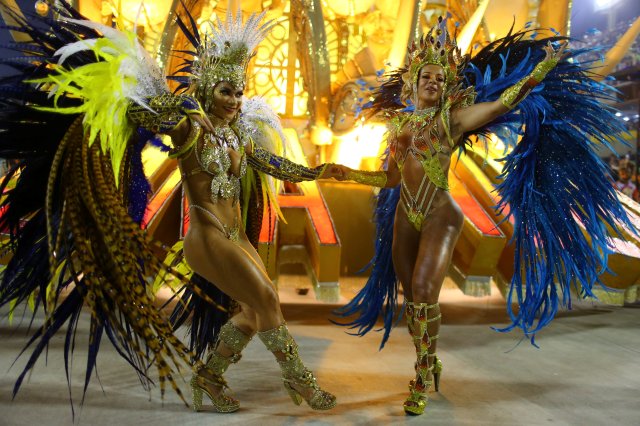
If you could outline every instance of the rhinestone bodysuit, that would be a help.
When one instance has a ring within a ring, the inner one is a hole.
[[[219,199],[233,199],[233,206],[238,204],[241,188],[240,180],[246,173],[247,161],[245,151],[245,145],[246,141],[241,132],[237,132],[227,125],[222,125],[214,128],[214,132],[205,134],[201,139],[201,126],[194,120],[190,133],[184,146],[176,157],[180,160],[184,160],[194,152],[198,165],[188,171],[183,171],[182,177],[185,179],[196,174],[205,173],[211,176],[210,191],[210,198],[213,203],[217,203]],[[192,203],[189,211],[196,209],[209,216],[228,239],[235,242],[239,240],[239,227],[237,217],[232,226],[225,225],[213,212],[206,208]],[[232,149],[241,155],[239,175],[237,176],[230,172],[232,162],[228,150]]]
[[[419,111],[399,117],[393,121],[397,133],[407,126],[413,134],[410,144],[404,152],[399,151],[396,138],[390,145],[390,154],[398,166],[401,174],[401,182],[400,203],[408,219],[419,232],[424,220],[428,215],[435,197],[439,190],[449,191],[448,179],[439,159],[439,154],[447,154],[447,150],[440,141],[437,120],[439,109],[435,107]],[[424,174],[415,195],[411,193],[405,181],[403,168],[406,160],[409,155],[416,159],[422,166]]]
[[[206,172],[212,176],[210,188],[210,195],[212,202],[216,203],[219,197],[223,199],[234,198],[234,206],[238,201],[240,193],[240,180],[246,172],[246,168],[247,162],[244,150],[245,145],[238,135],[228,126],[216,127],[214,133],[205,133],[204,139],[202,147],[195,152],[202,171]],[[229,147],[242,155],[239,177],[229,172],[231,165],[231,160],[227,150]]]

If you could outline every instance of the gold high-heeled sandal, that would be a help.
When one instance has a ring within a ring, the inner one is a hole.
[[[336,406],[336,397],[332,394],[321,389],[318,385],[315,377],[312,372],[304,366],[298,354],[298,346],[289,332],[285,324],[282,325],[274,329],[257,333],[269,351],[273,352],[277,359],[282,371],[283,379],[283,384],[294,404],[300,405],[304,399],[313,410],[327,410]]]
[[[210,377],[206,377],[198,373],[193,375],[190,383],[191,385],[193,396],[193,409],[197,412],[201,411],[203,394],[207,395],[211,401],[214,411],[220,413],[229,413],[237,411],[240,407],[239,402],[234,398],[226,394],[225,392],[228,388],[226,381],[224,380],[222,376],[213,375]],[[210,391],[206,384],[211,384],[221,388],[220,392],[217,396],[210,392]]]
[[[410,395],[403,404],[404,411],[408,414],[417,415],[423,414],[428,403],[428,390],[432,383],[430,380],[425,380],[421,378],[410,381],[409,388]],[[425,376],[431,372],[431,367],[424,370]]]
[[[216,349],[210,351],[207,356],[205,367],[207,371],[207,375],[202,375],[202,369],[196,372],[193,376],[190,383],[191,384],[193,399],[193,409],[197,412],[201,410],[203,393],[207,395],[211,401],[215,411],[221,413],[228,413],[236,411],[240,408],[239,402],[225,392],[230,389],[223,377],[230,364],[239,362],[241,356],[241,352],[252,338],[248,336],[239,329],[229,320],[221,329]],[[234,353],[230,357],[224,357],[217,352],[217,348],[221,341]],[[214,395],[207,386],[209,384],[220,388],[220,394]]]
[[[410,395],[405,401],[403,405],[404,411],[409,414],[415,415],[419,415],[423,414],[428,403],[428,391],[430,386],[435,382],[436,392],[439,388],[439,381],[442,368],[442,363],[435,355],[435,353],[429,353],[429,349],[432,341],[438,338],[437,334],[430,337],[427,332],[428,323],[439,321],[441,317],[438,308],[436,315],[432,316],[428,315],[430,311],[436,311],[440,304],[429,305],[425,303],[419,303],[407,302],[407,309],[406,313],[408,326],[413,339],[416,350],[417,360],[415,365],[416,373],[416,378],[410,381],[409,386]],[[429,357],[434,357],[434,363],[429,363]]]
[[[439,392],[439,385],[441,374],[443,369],[443,365],[440,359],[434,354],[429,354],[429,357],[434,357],[433,368],[432,372],[433,376],[434,388],[435,392]]]

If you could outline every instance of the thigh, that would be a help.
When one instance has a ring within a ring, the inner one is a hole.
[[[404,291],[405,298],[410,301],[412,300],[412,279],[414,266],[416,262],[420,239],[420,235],[408,221],[405,214],[401,208],[397,208],[394,223],[394,229],[392,253],[394,269]]]
[[[277,294],[259,259],[252,254],[253,246],[250,251],[242,244],[238,244],[229,240],[215,227],[201,226],[197,228],[191,227],[184,241],[184,252],[186,261],[193,270],[215,284],[225,293],[240,303],[249,307],[253,310],[262,310],[267,305],[278,304]]]
[[[266,273],[266,268],[264,265],[264,263],[255,248],[251,243],[243,232],[241,232],[241,237],[237,243],[241,249],[245,251],[249,257],[250,256]]]
[[[436,303],[452,257],[453,251],[461,230],[463,217],[458,207],[452,200],[452,204],[445,205],[432,212],[425,221],[421,230],[419,247],[413,271],[412,282],[412,287],[414,299],[419,302]]]

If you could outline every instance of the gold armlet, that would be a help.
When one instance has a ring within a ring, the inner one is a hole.
[[[198,122],[191,120],[191,128],[185,142],[182,146],[172,149],[168,154],[168,158],[180,158],[184,156],[193,148],[202,132],[201,126]]]
[[[270,175],[278,179],[296,183],[296,182],[316,180],[322,173],[326,165],[324,165],[314,168],[310,168],[293,162],[283,157],[274,154],[254,144],[252,154],[247,157],[247,162],[252,168]]]
[[[352,170],[346,173],[346,179],[370,186],[381,187],[381,188],[385,186],[387,181],[387,173],[384,171],[370,171]]]
[[[537,85],[543,80],[546,76],[558,63],[558,59],[551,59],[539,62],[532,72],[527,76],[511,87],[505,90],[500,96],[500,100],[503,105],[509,109],[515,108],[533,89]]]
[[[166,133],[176,128],[189,114],[204,115],[203,111],[196,99],[190,95],[175,95],[167,93],[157,96],[148,99],[148,107],[136,104],[130,105],[127,113],[130,119],[138,125],[155,133]]]

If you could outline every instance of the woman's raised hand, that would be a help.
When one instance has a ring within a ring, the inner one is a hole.
[[[207,115],[205,113],[204,115],[196,113],[190,113],[189,115],[190,119],[199,123],[205,131],[210,133],[214,131],[214,127]]]
[[[543,48],[546,54],[544,61],[551,60],[556,60],[559,62],[565,58],[569,54],[566,50],[567,46],[568,46],[568,42],[564,42],[560,43],[558,48],[556,50],[550,40],[544,48]]]

